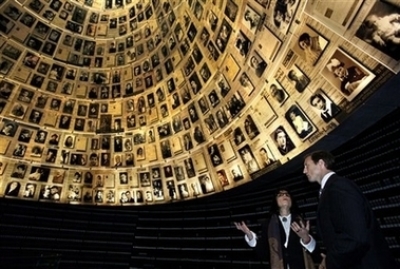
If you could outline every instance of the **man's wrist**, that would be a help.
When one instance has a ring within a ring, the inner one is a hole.
[[[311,239],[311,238],[308,234],[306,237],[302,238],[301,239],[304,245],[305,243],[305,245],[309,243],[310,243]]]

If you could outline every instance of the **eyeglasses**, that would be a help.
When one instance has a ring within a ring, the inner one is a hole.
[[[281,192],[277,194],[277,197],[282,197],[283,196],[290,197],[290,194],[286,192]]]

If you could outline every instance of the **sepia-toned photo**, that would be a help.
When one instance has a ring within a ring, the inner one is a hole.
[[[309,100],[309,104],[313,107],[316,113],[319,114],[323,121],[327,123],[337,116],[341,111],[340,107],[335,104],[321,89],[319,89],[311,96]]]
[[[286,76],[296,90],[300,93],[302,93],[306,88],[310,82],[310,80],[304,73],[297,65],[295,65],[287,72]]]
[[[400,8],[385,1],[377,1],[367,15],[356,33],[356,36],[376,49],[396,60],[400,60]]]
[[[239,31],[237,35],[235,43],[235,47],[243,58],[247,57],[248,54],[250,50],[252,43],[248,37],[241,31]]]
[[[276,1],[271,1],[266,14],[266,20],[270,25],[274,27],[280,32],[285,35],[287,34],[296,14],[298,6],[300,1],[296,1],[292,0],[290,1],[278,0]]]
[[[215,41],[216,46],[221,53],[224,52],[227,46],[232,30],[232,28],[228,22],[224,19],[221,25],[219,32]]]
[[[292,50],[302,58],[307,64],[314,65],[316,64],[328,45],[329,41],[315,30],[308,25],[304,25],[301,29],[298,30],[299,36],[295,41],[297,41],[293,45]]]
[[[349,101],[353,100],[375,77],[375,75],[360,63],[342,50],[338,48],[329,59],[321,73],[325,78],[328,81]]]
[[[239,154],[249,174],[253,173],[259,170],[260,168],[257,162],[249,145],[246,145],[239,149]]]
[[[210,175],[206,174],[207,175],[203,175],[199,176],[199,181],[203,194],[205,194],[215,191],[214,186],[212,181]]]
[[[295,146],[291,139],[286,131],[283,126],[279,126],[271,135],[271,139],[274,141],[276,146],[279,151],[283,156],[287,154],[295,148]]]
[[[257,77],[261,77],[266,69],[267,68],[267,64],[265,60],[260,56],[260,54],[255,51],[250,55],[248,62],[248,64],[254,73]]]
[[[289,96],[287,92],[283,87],[277,80],[273,80],[267,87],[268,87],[268,91],[274,102],[278,103],[281,107],[283,105],[288,98]]]
[[[242,19],[242,23],[252,34],[256,34],[255,33],[258,28],[258,26],[261,21],[261,16],[252,8],[248,5],[247,5],[245,9],[244,14]]]
[[[296,105],[292,105],[287,111],[285,114],[285,117],[288,122],[294,130],[298,137],[302,139],[305,139],[317,130],[316,129],[314,125],[313,125],[311,121],[305,114],[297,104]]]

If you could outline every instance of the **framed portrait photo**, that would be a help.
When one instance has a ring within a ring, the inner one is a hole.
[[[261,77],[266,69],[267,67],[267,63],[258,52],[254,51],[253,52],[249,58],[248,63],[251,69],[257,77]]]
[[[303,59],[303,61],[310,65],[315,65],[329,44],[329,40],[324,37],[310,26],[306,24],[298,30],[297,29],[298,37],[293,40],[292,50]]]
[[[259,170],[260,170],[259,164],[257,162],[249,145],[246,145],[239,149],[239,154],[249,174],[253,173]]]
[[[306,88],[310,82],[310,78],[307,76],[305,74],[297,65],[293,65],[291,69],[286,73],[286,77],[297,91],[300,93],[302,93]]]
[[[257,31],[259,23],[261,22],[261,16],[252,8],[248,5],[247,5],[245,9],[244,14],[242,19],[242,23],[253,35]]]
[[[236,37],[235,43],[235,47],[243,58],[247,57],[248,53],[249,53],[252,42],[251,41],[242,31],[239,31]]]
[[[276,147],[282,156],[286,155],[294,149],[295,149],[295,146],[292,140],[283,126],[278,126],[280,127],[276,128],[274,132],[270,135],[272,139],[275,143]]]
[[[266,22],[270,25],[276,28],[281,34],[285,35],[287,34],[294,19],[299,5],[300,1],[271,1],[267,9],[266,14]]]
[[[268,87],[267,85],[267,90],[274,102],[280,105],[281,106],[284,104],[289,97],[289,96],[286,90],[280,83],[280,82],[274,79],[269,83]]]
[[[335,88],[349,101],[351,101],[363,90],[368,86],[375,77],[375,75],[359,62],[348,54],[339,48],[332,54],[332,55],[327,62],[321,72],[322,76]]]
[[[397,6],[392,4],[387,1],[376,1],[366,16],[354,35],[363,42],[368,44],[369,50],[367,51],[369,54],[382,53],[390,57],[382,57],[376,56],[377,59],[383,61],[397,72],[399,70],[400,50],[399,20],[400,8],[397,3]],[[390,60],[392,59],[396,60],[395,62]]]
[[[303,140],[307,139],[310,136],[316,131],[316,128],[311,121],[297,103],[296,105],[293,105],[286,111],[285,116],[286,119],[295,132],[297,136]]]
[[[326,123],[330,121],[334,118],[342,111],[341,108],[337,105],[326,95],[322,89],[318,89],[309,99],[309,103],[317,114],[319,114],[322,119]]]

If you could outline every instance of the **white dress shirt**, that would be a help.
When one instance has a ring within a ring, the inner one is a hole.
[[[291,214],[287,215],[289,216],[279,216],[279,218],[284,228],[286,236],[286,240],[284,244],[285,247],[287,247],[291,226],[290,228],[291,222]],[[304,244],[300,238],[300,244],[310,252],[313,252],[316,246],[316,242],[314,238],[310,235],[309,235],[311,239],[309,243],[308,244]],[[252,231],[250,231],[253,237],[251,241],[246,234],[245,236],[245,240],[250,247],[255,247],[257,244],[257,235]],[[284,218],[286,218],[286,221],[283,221]]]

